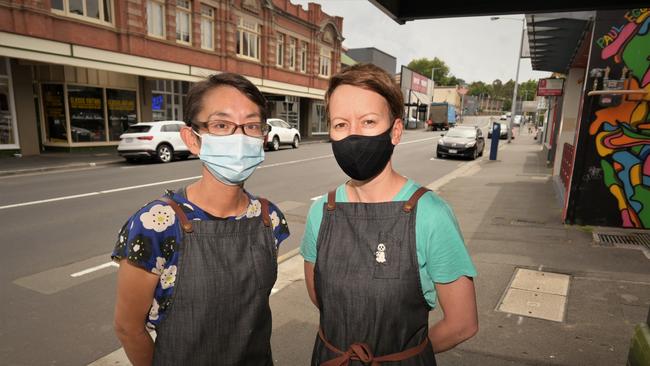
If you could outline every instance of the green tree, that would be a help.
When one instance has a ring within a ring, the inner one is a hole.
[[[450,74],[449,68],[445,62],[439,58],[435,57],[434,59],[423,58],[417,59],[412,60],[407,66],[408,68],[417,72],[430,78],[432,68],[435,68],[434,76],[434,80],[436,85],[448,85]]]

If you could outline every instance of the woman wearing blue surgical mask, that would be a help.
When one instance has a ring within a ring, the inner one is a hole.
[[[475,334],[478,328],[475,294],[473,283],[476,271],[468,254],[456,220],[449,206],[437,195],[395,171],[391,159],[394,148],[400,141],[403,129],[402,115],[404,104],[401,92],[391,76],[377,66],[358,64],[332,77],[325,97],[334,157],[341,168],[351,179],[314,203],[309,212],[301,248],[305,263],[305,276],[309,296],[320,311],[320,327],[314,346],[311,364],[329,366],[381,364],[385,362],[391,365],[436,365],[435,354],[452,348]],[[429,312],[437,305],[442,309],[443,319],[428,327]]]
[[[175,192],[167,191],[163,197],[146,205],[129,219],[120,232],[112,257],[119,265],[114,328],[132,365],[273,365],[270,346],[271,322],[269,296],[277,276],[277,250],[280,243],[290,235],[283,215],[275,205],[246,191],[243,184],[264,159],[263,146],[267,132],[265,98],[252,83],[240,75],[226,73],[213,76],[192,86],[188,94],[186,105],[188,127],[181,129],[181,137],[192,153],[199,156],[203,164],[202,177],[197,181]],[[154,343],[148,331],[154,329],[157,335]]]

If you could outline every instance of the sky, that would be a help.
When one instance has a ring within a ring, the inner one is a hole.
[[[306,10],[308,2],[320,3],[323,11],[330,15],[343,17],[343,46],[347,48],[357,48],[374,47],[397,58],[397,72],[412,60],[418,58],[441,58],[450,68],[450,73],[468,82],[481,81],[489,83],[498,78],[504,82],[510,79],[515,79],[517,56],[520,44],[523,15],[508,15],[496,21],[491,21],[489,16],[422,20],[410,21],[403,25],[398,24],[366,0],[290,0],[295,4],[301,4]],[[551,76],[549,72],[533,71],[529,59],[521,59],[519,82]]]

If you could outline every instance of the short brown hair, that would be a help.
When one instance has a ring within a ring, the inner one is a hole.
[[[335,89],[342,85],[350,85],[373,91],[381,95],[386,100],[393,121],[398,118],[402,118],[404,107],[403,95],[400,88],[390,74],[376,65],[375,64],[358,64],[345,68],[343,71],[331,77],[328,89],[325,95],[325,99],[327,114],[329,120],[329,105],[330,99]]]
[[[264,96],[254,84],[243,76],[233,73],[212,74],[205,80],[193,84],[188,93],[186,99],[186,107],[185,122],[187,126],[195,126],[196,118],[203,107],[202,102],[203,95],[211,90],[223,86],[231,86],[238,90],[259,107],[261,122],[265,122],[268,114],[267,109],[267,102]]]

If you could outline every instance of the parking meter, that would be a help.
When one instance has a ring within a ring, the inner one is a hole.
[[[501,127],[499,122],[493,122],[491,134],[491,146],[490,151],[489,160],[496,160],[498,147],[500,136],[500,129]]]

